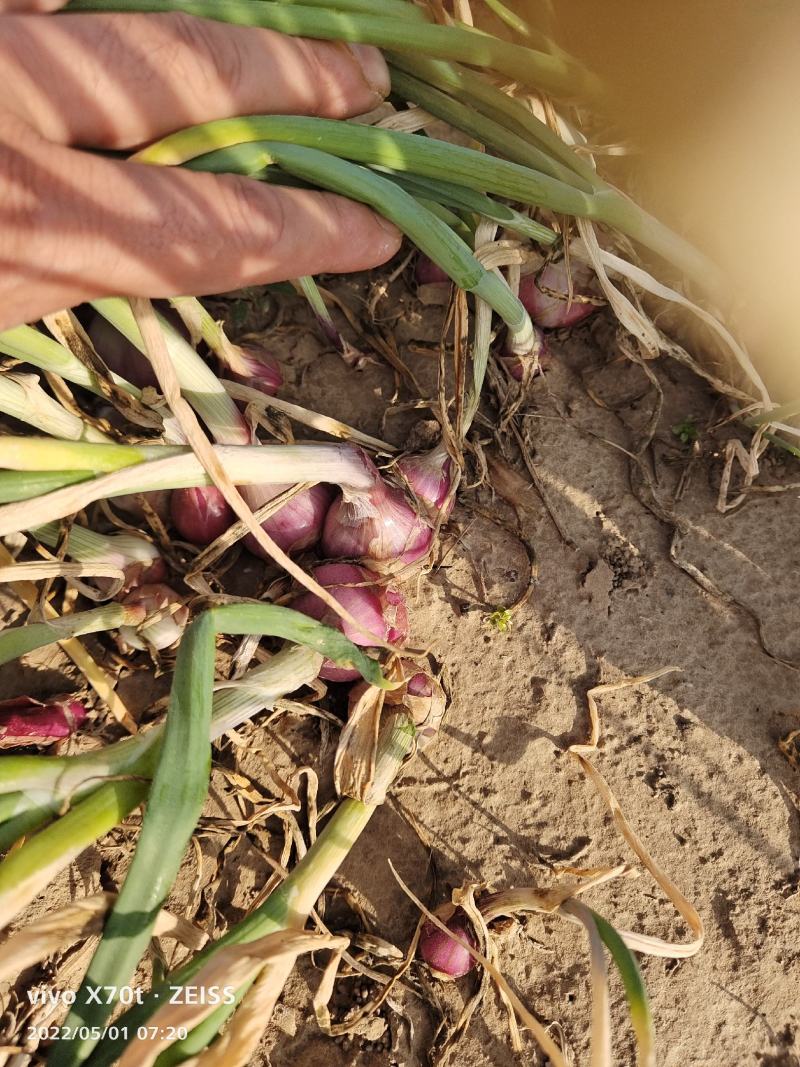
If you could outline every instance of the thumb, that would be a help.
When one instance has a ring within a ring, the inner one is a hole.
[[[397,251],[401,238],[396,228],[362,205],[332,194],[266,185],[247,178],[184,171],[111,160],[52,145],[26,130],[22,143],[0,148],[0,230],[5,234],[0,257],[0,320],[0,329],[34,319],[49,311],[105,295],[122,294],[155,297],[181,294],[202,295],[323,272],[341,273],[366,269],[384,262]],[[30,194],[22,210],[14,186]],[[10,196],[3,196],[4,157]]]

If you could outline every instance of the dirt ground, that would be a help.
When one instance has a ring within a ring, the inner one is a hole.
[[[406,950],[418,916],[391,874],[389,859],[417,896],[435,905],[465,881],[500,889],[555,883],[555,866],[593,867],[635,860],[567,747],[588,737],[587,690],[671,665],[676,672],[600,699],[603,735],[596,761],[648,851],[701,913],[707,937],[700,955],[681,962],[643,957],[642,969],[653,1007],[659,1067],[800,1066],[800,775],[777,746],[799,724],[800,463],[778,452],[765,457],[760,489],[727,516],[714,508],[729,427],[714,430],[726,406],[686,369],[663,361],[654,365],[657,387],[618,351],[611,317],[601,312],[590,325],[552,340],[548,372],[534,383],[514,424],[533,461],[539,489],[533,487],[513,434],[497,432],[497,408],[488,400],[479,432],[487,458],[502,458],[528,482],[513,508],[487,481],[478,488],[464,487],[433,572],[407,585],[414,646],[429,648],[443,668],[452,703],[438,741],[411,765],[346,862],[326,905],[326,921],[333,930],[364,928]],[[241,825],[255,802],[236,796],[232,775],[245,775],[257,800],[281,795],[269,767],[286,777],[301,763],[320,775],[320,802],[330,799],[334,732],[316,719],[282,717],[268,726],[247,727],[220,745],[209,806],[169,907],[217,935],[243,914],[271,873],[265,856],[279,857],[284,831],[277,818]],[[228,305],[233,332],[261,327],[290,379],[284,395],[401,445],[426,412],[409,378],[374,354],[358,369],[321,345],[293,299],[267,329],[262,298]],[[455,1018],[474,978],[443,988],[416,967],[378,1021],[360,1039],[332,1041],[318,1030],[309,1000],[320,976],[307,961],[296,973],[256,1063],[285,1067],[425,1065],[441,1015]],[[537,916],[504,925],[497,937],[501,969],[519,995],[543,1021],[559,1021],[576,1063],[588,1063],[590,996],[586,942],[579,927]],[[400,356],[425,397],[434,396],[441,308],[424,308],[401,277],[374,305],[381,328],[397,337]],[[639,877],[620,879],[587,894],[587,902],[616,926],[683,942],[692,936],[645,870]],[[466,1067],[542,1062],[529,1040],[521,1057],[510,1050],[505,1012],[490,992],[449,1062]],[[47,895],[46,905],[115,883],[132,830],[120,830],[86,853]],[[28,974],[6,1001],[9,1039],[23,1018],[24,987],[56,976],[62,985],[86,963],[85,949],[64,955],[50,971]],[[621,985],[614,975],[615,1063],[634,1064],[634,1053]],[[72,671],[51,651],[35,674],[40,691],[62,690]],[[143,711],[166,685],[143,670],[121,687]],[[336,290],[357,314],[363,313],[365,280]],[[502,629],[490,617],[524,596],[534,559],[533,590]],[[362,978],[339,982],[335,1010],[359,998]],[[652,443],[634,460],[661,390],[663,402]],[[0,674],[0,697],[32,680],[6,668]],[[251,584],[261,564],[234,567],[237,583]],[[697,442],[683,442],[674,427],[696,427]]]

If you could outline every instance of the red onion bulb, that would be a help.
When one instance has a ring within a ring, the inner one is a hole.
[[[319,540],[325,518],[333,497],[333,488],[322,482],[295,495],[275,513],[261,523],[262,528],[278,545],[285,552],[290,553],[300,551],[313,545]],[[290,487],[290,485],[266,485],[264,486],[242,487],[241,491],[252,510],[256,510]],[[271,559],[252,535],[247,535],[244,544],[252,553],[264,559]]]
[[[411,717],[417,729],[416,742],[418,749],[423,749],[429,745],[436,736],[444,716],[447,700],[445,692],[439,681],[418,666],[413,660],[401,659],[397,665],[404,680],[403,684],[385,694],[385,700],[388,705],[402,705]]]
[[[433,535],[431,528],[413,509],[402,492],[384,482],[375,469],[375,481],[371,489],[348,497],[340,496],[331,506],[327,514],[322,534],[321,545],[324,553],[331,558],[358,558],[380,570],[393,563],[407,564],[416,562],[429,551]],[[372,464],[365,455],[365,462]]]
[[[430,698],[433,694],[433,687],[430,679],[428,675],[421,671],[414,674],[408,679],[406,684],[408,693],[412,696],[423,698]]]
[[[110,370],[141,389],[148,387],[158,388],[158,381],[149,359],[121,333],[103,317],[97,313],[88,329],[88,335],[95,349]]]
[[[148,387],[159,388],[157,378],[149,359],[104,317],[98,313],[94,317],[88,329],[88,334],[96,350],[109,369],[141,389]],[[188,340],[189,333],[179,313],[172,306],[158,304],[157,310],[163,318]]]
[[[572,277],[572,300],[570,301],[569,273],[564,260],[546,264],[538,274],[523,277],[520,282],[519,297],[535,324],[547,328],[573,327],[597,310],[597,304],[586,298],[594,296],[590,286],[595,275],[587,265],[577,260],[570,264]]]
[[[135,561],[124,568],[125,578],[125,585],[123,591],[128,591],[143,584],[160,583],[167,575],[167,566],[161,554],[155,554],[150,562],[145,559]]]
[[[318,597],[311,593],[303,593],[291,604],[294,609],[341,631],[355,644],[361,646],[373,646],[376,637],[392,644],[402,644],[407,639],[409,628],[405,598],[397,591],[375,583],[377,576],[365,568],[346,563],[332,563],[319,566],[313,572],[314,579],[332,594],[339,603],[363,625],[363,631],[342,620]],[[349,681],[360,677],[360,673],[353,668],[341,667],[326,659],[319,674],[321,678],[331,681]]]
[[[173,525],[183,539],[197,545],[208,545],[223,533],[234,523],[236,516],[220,490],[215,486],[202,486],[198,487],[172,490],[170,502],[170,512]]]
[[[415,278],[418,285],[435,284],[451,284],[451,279],[448,274],[428,257],[421,253],[416,258],[415,271]]]
[[[454,980],[467,974],[476,966],[476,962],[465,948],[446,934],[431,922],[427,921],[423,926],[420,935],[418,950],[421,957],[428,965],[435,976],[445,980]],[[472,926],[463,910],[458,908],[444,924],[452,933],[476,949],[478,945]]]
[[[87,713],[83,703],[66,697],[53,697],[42,701],[29,696],[20,696],[0,702],[0,748],[6,748],[49,743],[71,736],[86,717]]]

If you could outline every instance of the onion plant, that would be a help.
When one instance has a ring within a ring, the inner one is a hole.
[[[209,959],[226,946],[251,942],[270,933],[304,926],[317,900],[369,822],[376,809],[376,805],[347,797],[341,802],[312,846],[284,881],[249,915],[150,990],[139,1003],[121,1015],[117,1023],[130,1034],[147,1022],[163,1001],[164,990],[190,983]],[[413,749],[416,729],[408,714],[400,712],[395,714],[381,741],[376,764],[375,781],[385,788],[390,785]],[[166,1054],[165,1062],[176,1063],[198,1053],[210,1043],[236,1006],[220,1007]],[[87,1062],[92,1067],[105,1067],[115,1062],[126,1042],[124,1038],[105,1039]],[[77,1062],[66,1058],[53,1061],[58,1064]],[[237,994],[237,1003],[247,990],[241,988]]]
[[[588,217],[599,210],[593,195],[539,171],[465,147],[434,139],[362,124],[299,116],[268,115],[217,120],[171,134],[138,153],[136,157],[140,162],[168,165],[183,164],[237,145],[262,142],[312,148],[336,157],[450,182],[458,175],[458,183],[478,191],[507,197],[520,202],[545,206],[564,214]],[[224,171],[227,161],[247,160],[248,156],[231,152],[191,163],[195,169]],[[250,155],[250,175],[257,173],[258,154]],[[262,149],[260,168],[269,165],[270,153]]]
[[[168,352],[183,394],[192,406],[206,423],[220,444],[245,445],[250,443],[250,433],[238,409],[213,372],[199,356],[194,348],[167,319],[158,314],[158,319]],[[120,298],[105,298],[93,302],[92,306],[129,341],[144,354],[146,350],[141,333],[128,301]]]
[[[443,222],[397,185],[380,175],[351,163],[330,152],[323,152],[291,136],[285,142],[259,139],[245,168],[250,175],[275,163],[287,171],[323,187],[369,204],[403,230],[423,252],[445,269],[461,288],[482,298],[503,318],[512,333],[524,335],[531,330],[527,313],[502,280],[482,267],[466,244]],[[242,163],[230,167],[228,155],[223,163],[218,155],[200,164],[201,169],[241,169]],[[309,142],[316,139],[311,130],[305,139]],[[147,159],[158,160],[157,149]],[[259,133],[270,136],[265,126]]]
[[[94,779],[101,783],[85,796],[79,796],[65,815],[33,836],[0,863],[0,915],[6,923],[57,870],[119,821],[147,796],[148,802],[134,858],[76,1003],[75,1016],[88,1027],[99,1026],[114,1005],[94,1005],[85,992],[89,985],[121,986],[128,982],[149,938],[153,922],[171,886],[206,795],[209,770],[210,740],[216,730],[230,729],[251,701],[252,677],[240,695],[219,699],[216,717],[212,717],[215,634],[268,634],[303,644],[315,654],[304,666],[317,668],[322,657],[356,669],[376,687],[387,687],[377,663],[358,649],[344,635],[291,610],[273,605],[241,604],[211,609],[198,617],[187,630],[179,649],[166,724],[159,736],[131,739],[109,757],[108,753],[83,757],[77,771],[65,760],[56,767],[38,765],[35,757],[3,767],[4,779],[18,795],[23,781],[40,793],[48,776],[57,790],[84,791]],[[23,626],[0,635],[0,660],[66,636],[57,624]],[[70,619],[70,633],[83,633],[125,620],[127,610],[116,604],[114,612],[103,609]],[[93,1043],[79,1040],[58,1045],[53,1062],[82,1062]],[[148,786],[145,774],[152,767],[152,785]],[[291,681],[298,680],[296,662]]]
[[[537,117],[518,99],[500,90],[488,79],[458,63],[451,63],[421,55],[401,54],[388,52],[393,80],[399,71],[413,76],[416,82],[437,90],[476,113],[492,120],[499,126],[521,137],[526,143],[536,145],[550,162],[556,161],[583,181],[584,186],[590,189],[600,188],[605,184],[589,160],[570,147],[548,126]],[[563,168],[559,174],[570,184],[574,184],[576,179],[566,178]]]
[[[279,3],[272,0],[72,0],[67,11],[176,11],[226,22],[272,29],[291,35],[374,45],[404,53],[428,55],[496,70],[527,85],[555,95],[590,101],[602,95],[602,85],[596,77],[564,53],[554,55],[511,43],[464,26],[443,26],[426,23],[405,13],[400,17],[390,17],[357,11],[334,10],[327,7]]]
[[[341,634],[283,607],[245,604],[210,609],[193,622],[182,641],[178,655],[164,735],[133,860],[66,1025],[68,1029],[102,1027],[113,1009],[113,1004],[96,1004],[87,991],[94,986],[123,987],[130,979],[149,938],[155,918],[169,891],[206,796],[210,766],[209,740],[216,633],[240,634],[267,633],[303,643],[338,662],[355,666],[373,685],[387,686],[378,666]],[[50,1059],[53,1066],[80,1063],[98,1039],[91,1037],[58,1043]],[[336,842],[339,861],[343,858],[340,842]],[[308,904],[309,912],[318,892]]]
[[[0,863],[0,918],[6,923],[69,861],[147,798],[147,806],[134,858],[66,1026],[80,1035],[99,1034],[114,1004],[97,1005],[87,991],[98,984],[118,988],[129,981],[174,878],[207,791],[210,740],[240,724],[257,709],[314,678],[323,660],[354,668],[378,690],[388,686],[377,665],[342,634],[290,609],[270,605],[242,604],[211,609],[199,616],[187,631],[179,650],[166,724],[98,751],[72,757],[7,757],[0,766],[0,837],[7,848],[22,833],[29,837]],[[373,813],[374,805],[346,799],[310,851],[280,888],[241,924],[170,978],[172,985],[189,980],[211,954],[227,944],[251,940],[278,929],[302,927],[314,903]],[[0,634],[0,662],[64,637],[142,620],[121,605],[112,605],[53,623],[22,626]],[[212,696],[216,633],[241,634],[267,633],[295,643],[268,662]],[[380,748],[375,779],[385,791],[409,752],[416,732],[406,713],[397,715]],[[85,1063],[97,1038],[80,1036],[53,1046],[51,1064]],[[204,1046],[224,1019],[219,1016],[206,1021],[191,1034],[186,1048]],[[147,1018],[158,1005],[158,988],[142,1002],[139,1018]],[[56,815],[66,805],[66,813],[30,836],[40,822]],[[107,1050],[96,1053],[101,1063]]]
[[[589,191],[578,174],[568,182],[537,169],[448,142],[361,124],[296,116],[255,116],[209,122],[168,136],[136,155],[140,161],[168,165],[188,164],[195,169],[256,175],[274,162],[327,189],[324,158],[299,157],[297,148],[304,147],[332,156],[364,164],[447,181],[458,175],[458,183],[474,190],[607,225],[636,240],[683,271],[689,277],[705,286],[715,281],[718,272],[708,258],[613,187],[597,180]],[[422,250],[447,270],[447,252],[428,242]],[[350,193],[340,179],[335,190],[369,203],[360,184]],[[392,220],[412,236],[413,218],[402,215]],[[247,150],[237,147],[255,143],[259,148]]]
[[[565,183],[590,193],[597,187],[597,181],[591,181],[576,174],[574,170],[516,132],[444,92],[395,66],[391,71],[392,90],[399,96],[422,107],[426,111],[469,135],[503,157]]]
[[[376,169],[379,173],[384,174],[401,187],[415,196],[425,198],[427,203],[437,203],[441,206],[446,205],[459,211],[493,220],[511,232],[532,239],[541,245],[550,246],[556,243],[557,236],[553,229],[537,222],[521,212],[500,201],[456,183],[387,170]]]
[[[108,781],[121,776],[145,781],[151,778],[163,734],[163,724],[145,732],[85,754],[69,756],[7,756],[0,763],[0,852],[6,851],[13,844],[48,823],[65,808],[100,788]],[[236,728],[262,710],[271,708],[276,699],[314,681],[324,657],[306,646],[288,645],[265,664],[250,670],[231,687],[216,691],[213,698],[210,732],[211,741]],[[72,842],[61,826],[56,836],[59,847],[50,850],[50,861],[58,858],[53,871],[68,863]],[[93,827],[99,834],[112,827],[107,821]],[[48,849],[52,846],[52,836],[46,840]]]
[[[106,535],[100,534],[89,528],[74,524],[68,530],[64,539],[65,554],[80,562],[111,564],[123,572],[126,591],[134,585],[163,580],[166,574],[166,566],[157,548],[144,537],[128,532]],[[58,523],[48,523],[31,531],[38,541],[51,548],[57,548],[61,540],[61,531]]]
[[[150,778],[163,734],[163,724],[136,735],[86,753],[68,756],[30,756],[8,755],[0,763],[0,817],[11,818],[30,808],[46,808],[45,816],[56,814],[67,801],[73,802],[101,785],[104,780],[121,775]],[[266,663],[249,670],[232,684],[214,691],[209,735],[212,741],[237,728],[259,711],[271,707],[276,699],[312,682],[316,678],[323,659],[322,654],[307,646],[289,644]],[[12,843],[4,823],[0,828],[0,835],[5,832],[4,847]]]
[[[84,445],[77,442],[59,442],[43,439],[0,437],[0,467],[5,467],[5,480],[0,479],[0,500],[19,501],[0,507],[0,536],[71,515],[97,500],[121,495],[212,484],[209,476],[193,452],[181,446]],[[308,481],[323,481],[341,485],[346,491],[367,491],[374,481],[371,471],[365,466],[358,450],[347,444],[310,444],[306,445],[215,446],[215,452],[234,481],[240,484],[267,484],[282,485]],[[26,492],[27,480],[44,473],[51,479],[52,491],[42,496]],[[66,460],[71,464],[62,484],[53,468]],[[73,475],[81,471],[98,476],[79,481]],[[10,496],[2,495],[6,486]]]

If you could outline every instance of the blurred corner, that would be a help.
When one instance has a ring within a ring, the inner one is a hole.
[[[800,268],[795,260],[800,250],[800,4],[795,0],[591,0],[520,0],[516,8],[536,26],[551,25],[557,42],[605,79],[607,95],[600,108],[592,108],[593,136],[601,143],[624,143],[631,154],[601,162],[602,168],[642,203],[713,256],[730,277],[730,306],[723,309],[748,347],[776,402],[800,399]]]

